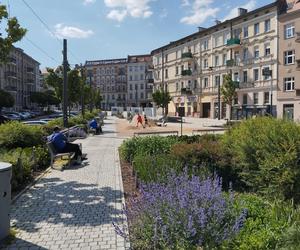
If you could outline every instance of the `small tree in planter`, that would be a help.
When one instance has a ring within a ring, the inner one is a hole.
[[[157,106],[162,108],[163,110],[163,116],[165,116],[165,110],[167,107],[169,103],[172,99],[168,91],[163,91],[157,90],[152,94],[153,100],[156,104]]]
[[[230,74],[226,74],[224,78],[222,88],[221,86],[221,91],[222,97],[224,101],[229,107],[229,117],[231,121],[232,115],[231,109],[233,101],[236,96],[236,90],[237,86],[235,81],[233,81],[231,76]]]

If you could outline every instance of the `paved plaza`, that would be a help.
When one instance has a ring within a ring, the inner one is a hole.
[[[82,166],[72,167],[63,171],[52,170],[46,175],[33,187],[19,198],[16,203],[12,205],[11,219],[11,223],[17,230],[17,239],[6,249],[115,249],[119,250],[128,248],[127,244],[122,237],[116,235],[112,222],[115,221],[119,224],[126,223],[122,211],[122,205],[124,202],[122,181],[117,148],[123,140],[116,138],[115,122],[114,118],[109,118],[103,127],[104,135],[91,136],[81,141],[84,153],[87,153],[88,160],[83,163]]]

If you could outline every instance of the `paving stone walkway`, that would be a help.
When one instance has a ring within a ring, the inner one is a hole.
[[[87,153],[88,160],[82,166],[69,168],[63,171],[51,170],[51,172],[45,176],[32,188],[27,192],[21,196],[13,206],[11,215],[12,223],[17,229],[17,240],[6,249],[115,249],[119,250],[124,249],[128,249],[128,245],[121,236],[116,235],[112,223],[113,219],[120,224],[126,223],[121,211],[124,202],[122,182],[117,147],[121,144],[122,140],[116,137],[115,124],[115,120],[111,117],[105,124],[103,128],[104,134],[102,135],[91,136],[84,140],[81,140],[83,152]]]

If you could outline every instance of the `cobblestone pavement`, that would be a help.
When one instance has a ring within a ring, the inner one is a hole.
[[[122,182],[117,148],[123,142],[116,137],[115,128],[115,119],[109,118],[103,128],[104,134],[102,135],[91,136],[84,140],[81,140],[83,152],[87,153],[88,160],[82,166],[72,167],[63,171],[53,170],[45,176],[32,188],[20,197],[12,207],[11,219],[12,225],[16,226],[17,232],[17,239],[13,244],[7,247],[7,249],[113,249],[119,250],[128,248],[127,244],[121,236],[116,235],[112,223],[113,220],[118,222],[119,224],[126,223],[121,211],[124,202]]]

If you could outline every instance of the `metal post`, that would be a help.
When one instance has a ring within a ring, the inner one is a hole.
[[[92,90],[92,72],[90,71],[89,73],[90,87]],[[90,97],[90,106],[89,109],[90,107],[90,112],[92,112],[92,94]]]
[[[183,119],[181,115],[181,137],[183,134]]]
[[[218,84],[218,120],[222,119],[221,118],[221,100],[220,85],[220,81]]]
[[[65,39],[63,39],[63,123],[64,127],[68,127],[68,122],[67,111],[68,101],[67,84],[67,69],[68,65],[67,56],[67,40]]]
[[[84,97],[85,83],[84,73],[82,65],[81,66],[80,68],[81,72],[81,76],[83,87],[81,94],[81,105],[82,113],[82,117],[84,117],[85,113]]]

